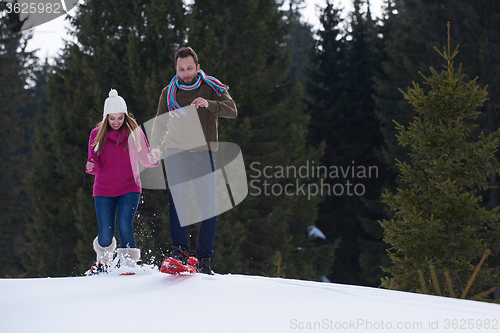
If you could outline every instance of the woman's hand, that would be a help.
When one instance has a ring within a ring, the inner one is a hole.
[[[86,169],[89,173],[90,172],[94,169],[95,166],[94,161],[92,158],[89,163],[88,161],[86,165]]]
[[[162,152],[157,148],[153,148],[149,154],[148,153],[148,157],[149,161],[153,164],[156,164],[161,158],[161,156]]]

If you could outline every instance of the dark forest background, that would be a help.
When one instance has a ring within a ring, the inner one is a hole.
[[[87,0],[71,20],[72,33],[78,42],[66,44],[61,56],[50,63],[25,50],[30,36],[11,31],[8,18],[0,11],[0,111],[3,128],[0,132],[0,196],[0,277],[74,276],[83,274],[95,259],[91,243],[98,231],[92,196],[93,177],[85,173],[89,133],[102,116],[102,106],[111,87],[124,97],[130,111],[141,125],[155,116],[160,93],[175,73],[172,56],[179,47],[187,45],[197,50],[202,70],[227,84],[240,112],[237,119],[220,119],[219,139],[240,145],[250,180],[279,184],[335,186],[346,189],[342,195],[256,195],[253,188],[243,203],[219,216],[213,268],[217,273],[252,274],[353,284],[379,287],[389,260],[381,220],[391,218],[391,213],[380,198],[384,190],[395,191],[398,185],[396,160],[408,161],[408,149],[397,144],[395,120],[406,127],[416,114],[401,93],[431,67],[441,70],[443,61],[433,48],[447,44],[447,22],[451,23],[451,41],[461,46],[455,61],[463,64],[462,72],[482,86],[488,86],[488,99],[483,105],[477,122],[484,134],[494,133],[500,126],[500,3],[496,0],[386,0],[383,18],[373,19],[366,0],[353,0],[354,11],[346,13],[332,2],[319,10],[321,26],[315,31],[299,17],[300,0],[290,1],[286,8],[274,0],[196,0],[188,7],[180,0]],[[144,190],[135,223],[136,237],[146,263],[160,264],[170,241],[166,191]],[[288,178],[259,176],[251,167],[296,167],[311,165],[330,167],[376,167],[377,175],[367,176]],[[499,206],[499,192],[494,188],[484,192],[482,205],[492,208]],[[348,195],[348,184],[362,184],[363,195]],[[324,233],[325,239],[309,233],[313,225]],[[490,185],[498,186],[497,175],[489,176]]]

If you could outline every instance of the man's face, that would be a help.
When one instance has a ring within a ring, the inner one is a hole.
[[[192,84],[197,77],[200,68],[200,64],[196,65],[192,56],[190,56],[183,58],[178,58],[176,66],[176,73],[183,84]]]

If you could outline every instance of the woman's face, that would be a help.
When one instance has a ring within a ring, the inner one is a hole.
[[[114,113],[108,115],[108,123],[112,130],[118,130],[123,125],[125,117],[125,114],[123,113]]]

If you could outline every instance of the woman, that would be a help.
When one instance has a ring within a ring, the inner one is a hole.
[[[88,148],[88,158],[86,166],[86,172],[95,176],[93,193],[99,229],[98,236],[94,239],[93,247],[97,254],[97,258],[90,271],[90,275],[108,272],[108,267],[113,258],[116,247],[115,230],[115,219],[120,237],[120,247],[117,251],[117,257],[121,266],[128,266],[133,267],[140,258],[140,249],[136,248],[135,239],[133,231],[133,223],[142,191],[137,161],[138,157],[145,167],[154,167],[150,160],[150,148],[141,129],[133,118],[128,114],[126,104],[123,98],[119,96],[116,90],[112,89],[104,105],[103,120],[91,131]]]

